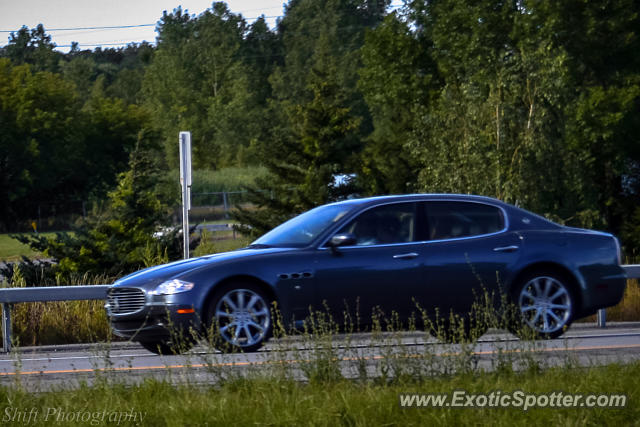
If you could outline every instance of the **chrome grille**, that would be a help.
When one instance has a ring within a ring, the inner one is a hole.
[[[133,313],[143,308],[146,300],[145,294],[141,289],[131,288],[112,288],[107,295],[107,301],[108,311],[112,314],[124,314]]]

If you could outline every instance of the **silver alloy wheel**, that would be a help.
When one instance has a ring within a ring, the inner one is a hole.
[[[219,300],[215,309],[215,316],[219,329],[219,333],[228,343],[242,348],[252,346],[259,343],[264,340],[269,329],[271,320],[270,317],[269,305],[262,296],[252,290],[246,289],[233,289],[224,294]]]
[[[539,333],[550,334],[562,330],[570,321],[572,310],[572,304],[571,295],[567,287],[556,278],[547,276],[539,276],[533,278],[526,283],[520,292],[519,301],[519,308],[524,319],[527,324]]]

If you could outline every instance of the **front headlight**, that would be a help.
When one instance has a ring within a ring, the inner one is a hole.
[[[188,291],[192,289],[194,285],[194,283],[184,281],[177,279],[171,279],[173,280],[166,281],[157,286],[156,289],[149,293],[156,295],[165,295],[179,293]]]

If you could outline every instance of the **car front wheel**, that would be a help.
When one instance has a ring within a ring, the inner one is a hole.
[[[522,281],[522,285],[517,289],[514,297],[524,327],[533,331],[535,335],[545,338],[555,338],[563,334],[573,321],[575,310],[575,299],[566,278],[554,273],[538,273],[529,275]]]
[[[215,337],[221,339],[221,343],[214,344],[219,350],[231,352],[236,351],[250,352],[258,350],[266,341],[270,337],[272,329],[272,323],[270,307],[271,300],[262,289],[252,284],[236,284],[225,288],[218,292],[212,301],[209,311],[210,323],[214,328]]]

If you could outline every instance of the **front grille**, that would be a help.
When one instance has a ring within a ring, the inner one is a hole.
[[[134,288],[113,288],[108,292],[107,300],[108,310],[113,314],[127,314],[137,312],[144,307],[146,299],[145,294],[142,290]]]

